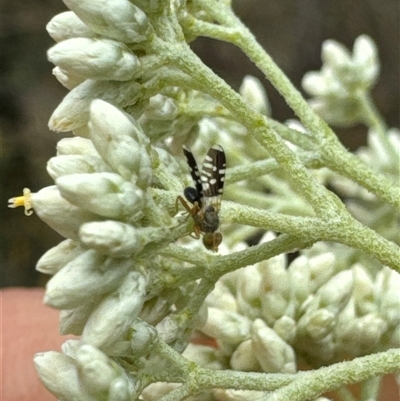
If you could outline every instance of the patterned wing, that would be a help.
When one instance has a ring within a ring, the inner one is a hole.
[[[220,200],[223,193],[226,167],[226,157],[223,148],[219,145],[214,145],[209,150],[205,158],[202,166],[201,177],[202,188],[203,192],[204,204],[211,205],[219,212],[220,207]]]
[[[198,198],[201,199],[203,198],[203,188],[200,173],[194,156],[190,149],[184,145],[183,146],[183,150],[187,163],[189,167],[189,171],[195,185],[196,190],[198,195]]]

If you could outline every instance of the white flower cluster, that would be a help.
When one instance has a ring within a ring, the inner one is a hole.
[[[323,65],[320,71],[306,73],[303,79],[302,86],[313,97],[310,101],[310,105],[328,122],[337,125],[346,126],[363,121],[364,111],[360,108],[359,96],[368,91],[376,81],[379,71],[379,63],[375,44],[368,36],[362,35],[356,39],[352,56],[344,46],[333,40],[324,41],[322,52]]]
[[[396,210],[363,188],[355,184],[351,180],[335,175],[330,174],[329,180],[331,184],[335,189],[345,200],[346,206],[353,216],[366,225],[380,233],[387,238],[397,243],[400,241],[398,225],[398,214]],[[395,186],[400,180],[400,130],[393,128],[384,132],[384,136],[379,135],[371,128],[367,137],[367,146],[362,147],[355,152],[366,165],[373,166],[374,170],[389,178]],[[375,213],[370,213],[372,209]]]
[[[52,351],[36,355],[35,360],[35,364],[40,374],[40,378],[47,388],[61,400],[81,400],[94,401],[102,399],[107,395],[107,400],[131,400],[137,393],[137,384],[119,365],[96,348],[88,344],[79,344],[71,340],[63,345],[63,353]]]
[[[151,71],[142,64],[158,62],[146,59],[146,46],[155,34],[146,13],[160,7],[154,2],[141,8],[129,0],[97,1],[64,1],[71,10],[54,17],[47,27],[49,33],[58,43],[48,51],[48,58],[55,64],[54,75],[70,91],[51,116],[49,127],[57,132],[73,130],[75,137],[61,139],[57,146],[57,155],[48,161],[47,170],[56,183],[33,194],[24,189],[24,197],[12,199],[12,207],[23,205],[29,211],[32,207],[40,218],[66,239],[44,255],[37,264],[37,270],[53,276],[47,284],[44,303],[61,310],[59,327],[62,334],[73,334],[81,336],[79,340],[70,340],[64,344],[62,352],[50,352],[36,355],[35,362],[41,380],[52,393],[62,400],[95,400],[124,401],[135,399],[144,386],[111,358],[121,355],[137,358],[147,354],[158,341],[159,335],[154,327],[159,323],[162,331],[164,318],[168,315],[177,296],[168,297],[168,290],[162,296],[149,288],[161,269],[172,270],[175,261],[159,257],[157,251],[174,241],[187,230],[172,235],[173,220],[164,204],[156,203],[150,188],[155,187],[182,192],[182,184],[171,172],[183,177],[182,169],[165,149],[155,146],[154,141],[181,127],[184,134],[189,132],[199,119],[178,115],[178,100],[186,94],[171,87],[164,89],[170,96],[160,93],[150,96],[145,95],[138,79],[151,80]],[[190,95],[201,99],[201,94],[194,92]],[[182,100],[186,104],[198,102]]]
[[[45,303],[60,310],[60,333],[79,335],[80,340],[68,340],[60,352],[40,353],[34,359],[44,385],[61,400],[83,400],[126,401],[139,398],[155,400],[178,385],[170,383],[154,384],[166,364],[158,353],[165,342],[181,352],[186,345],[190,329],[196,324],[207,335],[217,340],[217,347],[190,344],[185,353],[186,357],[212,369],[292,373],[304,362],[314,367],[398,345],[400,330],[399,304],[400,277],[388,269],[374,270],[322,248],[304,252],[288,266],[283,255],[225,275],[207,299],[208,317],[197,311],[203,319],[193,320],[186,326],[173,318],[190,302],[200,276],[176,258],[166,256],[166,246],[188,232],[187,224],[179,224],[171,217],[176,196],[182,194],[185,172],[173,156],[180,152],[183,142],[193,147],[194,152],[205,153],[210,145],[218,143],[224,146],[230,166],[238,166],[226,191],[227,199],[297,215],[313,215],[312,209],[280,175],[276,161],[218,101],[184,83],[179,88],[162,82],[172,76],[184,79],[189,77],[168,64],[168,58],[157,52],[157,43],[167,43],[174,30],[166,27],[163,0],[63,0],[71,11],[55,16],[46,28],[57,44],[48,51],[48,58],[55,64],[54,75],[70,91],[51,116],[49,126],[54,131],[73,131],[75,136],[58,141],[56,156],[49,160],[47,169],[56,184],[32,194],[26,189],[23,197],[12,199],[10,207],[25,205],[27,215],[32,207],[39,217],[66,239],[39,259],[37,270],[53,276],[46,286]],[[349,122],[357,120],[358,108],[351,107],[358,92],[367,90],[375,79],[378,69],[375,50],[369,38],[362,37],[356,42],[353,59],[341,45],[330,42],[324,46],[324,68],[304,78],[304,84],[315,97],[315,105],[333,121]],[[269,114],[268,100],[260,81],[247,76],[239,91],[250,107],[265,115]],[[255,233],[256,228],[229,227],[222,248],[227,253],[248,248],[241,241]],[[237,400],[255,399],[263,393],[217,390],[204,395],[204,399]],[[307,141],[307,134],[275,123],[287,134],[292,148],[304,155],[298,145]],[[380,157],[379,143],[371,137],[371,149],[361,154],[368,158]],[[185,7],[185,1],[170,2],[171,12]],[[394,145],[399,143],[395,131],[390,137]],[[381,158],[382,169],[392,165]],[[274,171],[266,176],[266,167]],[[204,260],[210,255],[203,251]],[[182,42],[185,35],[177,35]]]
[[[296,372],[299,365],[315,367],[389,348],[400,346],[400,275],[386,267],[373,275],[362,265],[357,263],[344,270],[343,261],[326,247],[320,245],[298,257],[288,266],[284,255],[226,274],[216,285],[214,291],[207,297],[208,319],[201,332],[217,340],[217,347],[207,347],[194,345],[187,351],[193,359],[207,366],[216,366],[220,369],[290,373]],[[271,237],[268,233],[261,242]]]
[[[81,339],[65,342],[62,353],[52,352],[37,355],[34,360],[41,380],[54,395],[63,400],[129,400],[141,393],[145,385],[111,359],[120,356],[138,358],[148,354],[159,339],[172,343],[178,335],[169,316],[177,301],[184,306],[191,293],[184,285],[152,292],[151,285],[161,279],[160,271],[171,272],[182,265],[156,252],[188,231],[183,227],[173,234],[174,223],[168,209],[171,202],[156,198],[152,188],[163,189],[168,199],[182,192],[183,170],[171,155],[181,151],[181,144],[198,133],[198,124],[205,114],[215,117],[201,123],[203,143],[207,145],[221,142],[225,145],[233,140],[227,133],[232,126],[243,146],[245,140],[243,127],[234,122],[224,122],[225,110],[218,102],[201,92],[157,84],[155,90],[151,84],[163,66],[162,56],[149,53],[150,43],[158,35],[151,22],[160,6],[158,1],[146,2],[122,0],[104,1],[88,1],[68,0],[64,3],[72,10],[53,17],[46,28],[57,44],[48,51],[49,60],[55,64],[54,75],[70,91],[51,116],[49,125],[52,130],[64,132],[72,130],[75,136],[58,141],[57,155],[49,160],[47,169],[56,184],[32,194],[26,189],[23,197],[12,199],[12,207],[24,205],[28,215],[32,207],[40,218],[66,239],[41,257],[36,267],[40,271],[53,276],[47,284],[44,303],[61,310],[59,326],[61,333],[78,335]],[[241,90],[250,105],[265,114],[268,108],[261,84],[255,78],[247,77]],[[215,136],[217,123],[226,125],[224,133]]]

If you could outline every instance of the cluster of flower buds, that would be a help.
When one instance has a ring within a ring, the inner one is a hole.
[[[63,353],[53,351],[37,354],[35,358],[35,365],[40,375],[41,380],[49,390],[61,400],[82,400],[93,401],[101,399],[126,401],[137,397],[138,383],[130,376],[115,362],[102,352],[93,346],[88,344],[83,344],[75,340],[70,340],[63,344]]]
[[[238,370],[291,373],[297,371],[297,364],[305,362],[315,367],[340,361],[344,355],[349,358],[399,346],[400,317],[398,312],[400,308],[400,276],[387,267],[373,275],[360,262],[345,268],[342,259],[331,251],[313,255],[312,250],[304,252],[287,267],[284,255],[226,274],[216,285],[215,290],[207,297],[208,319],[201,331],[216,339],[218,346],[214,350],[210,347],[199,347],[197,351],[207,361],[217,360],[222,368]],[[197,352],[190,350],[190,356]],[[203,359],[198,355],[196,360]],[[262,241],[271,236],[267,235]]]
[[[48,33],[58,43],[48,51],[48,59],[55,64],[54,75],[70,91],[51,116],[49,125],[52,130],[61,132],[72,131],[76,136],[58,141],[57,155],[49,160],[47,170],[56,183],[33,194],[25,188],[23,197],[12,199],[12,206],[25,206],[27,215],[33,211],[65,240],[41,257],[37,265],[37,270],[53,276],[47,284],[44,303],[60,310],[60,333],[78,335],[81,339],[65,342],[62,353],[50,352],[35,356],[35,363],[42,381],[57,398],[65,400],[93,400],[126,401],[135,398],[142,391],[141,384],[108,356],[131,355],[134,359],[147,355],[159,339],[156,329],[140,318],[155,325],[169,314],[173,299],[167,301],[156,294],[149,296],[149,283],[163,263],[154,252],[178,238],[169,232],[172,220],[165,206],[156,204],[151,193],[151,186],[163,187],[166,182],[153,173],[155,166],[183,175],[180,167],[164,149],[155,146],[155,142],[176,127],[178,103],[183,94],[173,88],[166,89],[166,94],[145,95],[142,84],[151,78],[152,71],[145,62],[157,64],[156,56],[146,54],[147,45],[156,35],[147,14],[160,9],[159,1],[146,2],[125,0],[91,1],[65,0],[70,10],[54,17],[47,26]],[[198,122],[197,117],[185,125],[187,133]]]
[[[368,36],[362,35],[356,39],[352,56],[344,46],[333,40],[324,41],[322,52],[323,65],[320,71],[306,73],[303,79],[302,86],[312,97],[310,104],[327,122],[337,125],[345,126],[364,121],[365,110],[362,110],[359,100],[360,94],[368,92],[375,82],[379,73],[379,63],[375,44]]]
[[[354,184],[351,180],[334,174],[329,174],[329,182],[341,196],[345,201],[346,206],[354,217],[367,226],[377,231],[386,238],[396,242],[398,241],[398,214],[396,210],[362,187]],[[367,146],[361,147],[355,152],[360,159],[368,166],[373,166],[374,170],[390,178],[393,183],[399,182],[400,178],[399,159],[400,161],[400,132],[398,128],[394,128],[383,131],[383,135],[379,135],[377,131],[370,129],[367,138]],[[372,209],[376,213],[371,214]]]

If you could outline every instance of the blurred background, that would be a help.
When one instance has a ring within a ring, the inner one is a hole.
[[[46,161],[54,155],[57,141],[64,136],[48,131],[47,122],[52,112],[67,92],[50,73],[53,67],[46,59],[46,50],[54,44],[44,29],[46,24],[55,14],[67,10],[61,0],[3,0],[1,4],[2,10],[0,79],[1,157],[1,220],[2,224],[0,248],[1,286],[43,286],[48,279],[35,271],[35,265],[40,256],[51,247],[57,245],[62,239],[33,214],[30,218],[25,217],[22,209],[7,209],[7,199],[21,194],[24,186],[36,191],[53,183],[46,171]],[[335,39],[351,49],[355,38],[361,34],[368,34],[377,43],[381,65],[381,76],[373,92],[375,103],[389,126],[399,126],[399,0],[274,0],[237,0],[232,2],[237,13],[253,32],[262,45],[299,89],[302,76],[308,71],[320,69],[321,64],[320,57],[321,43],[327,39]],[[250,74],[260,78],[265,85],[272,107],[273,117],[281,121],[294,116],[276,92],[250,62],[233,46],[207,39],[199,39],[191,45],[199,56],[234,88],[238,89],[244,76]],[[336,131],[347,148],[354,149],[365,143],[366,129],[363,125]]]

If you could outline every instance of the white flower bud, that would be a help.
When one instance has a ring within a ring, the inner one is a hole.
[[[320,72],[306,74],[303,80],[303,87],[312,95],[316,97],[308,102],[316,112],[326,119],[327,122],[341,126],[345,126],[366,120],[363,116],[364,111],[359,100],[360,91],[368,91],[375,81],[379,70],[379,65],[376,55],[376,50],[372,41],[367,36],[361,36],[356,41],[354,47],[353,55],[352,56],[344,46],[332,40],[325,41],[323,45],[322,54],[324,64]]]
[[[79,38],[71,38],[63,41],[50,48],[47,53],[49,61],[61,68],[61,71],[68,75],[70,74],[98,80],[109,80],[124,81],[129,80],[137,76],[140,69],[140,63],[137,57],[131,52],[127,46],[119,42],[107,39]]]
[[[64,400],[95,401],[99,399],[92,396],[82,387],[77,375],[77,371],[74,360],[67,356],[55,351],[49,351],[51,352],[40,353],[36,354],[34,358],[35,367],[39,375],[41,380],[45,386],[57,399]]]
[[[400,324],[400,283],[400,274],[385,266],[377,275],[375,281],[375,287],[374,289],[375,299],[381,300],[378,305],[379,311],[379,315],[384,318],[387,323],[392,327],[396,326]]]
[[[260,298],[262,306],[261,310],[262,312],[262,316],[268,323],[272,325],[279,318],[287,313],[288,302],[284,299],[280,293],[272,291],[264,293],[266,294],[261,294]]]
[[[100,157],[92,142],[90,139],[79,137],[72,137],[70,138],[64,138],[59,141],[58,142],[56,147],[57,151],[57,156],[66,155],[82,155],[86,156]]]
[[[348,342],[348,340],[346,340],[346,336],[352,336],[351,329],[349,330],[350,326],[352,326],[357,317],[355,303],[354,298],[351,298],[348,303],[342,311],[336,316],[337,322],[335,328],[335,333],[336,337],[340,338],[341,341]]]
[[[149,149],[150,141],[139,123],[133,117],[116,106],[100,99],[95,99],[91,105],[91,123],[93,128],[103,130],[97,135],[94,131],[92,136],[103,136],[102,140],[111,139],[117,140],[119,135],[130,137],[132,138],[141,145]],[[102,153],[103,155],[106,143],[95,144],[96,148],[104,149]]]
[[[360,71],[362,79],[369,86],[375,82],[378,76],[380,68],[379,61],[377,55],[377,49],[375,44],[369,36],[365,35],[361,35],[355,40],[353,48],[353,57],[354,63],[358,71]]]
[[[355,264],[352,269],[354,278],[353,297],[356,303],[359,313],[364,314],[375,312],[377,308],[373,298],[374,283],[373,283],[372,279],[363,265],[359,264]]]
[[[252,342],[251,338],[242,342],[236,349],[233,353],[230,360],[230,365],[234,370],[245,371],[251,371],[255,372],[261,370],[261,368],[255,355],[254,355]]]
[[[324,41],[322,45],[322,53],[321,55],[323,62],[330,66],[334,70],[340,73],[347,67],[348,68],[351,64],[351,56],[350,52],[346,49],[347,48],[336,41],[327,39],[329,40]]]
[[[326,337],[332,330],[336,323],[335,314],[330,311],[326,309],[320,309],[308,312],[299,319],[297,327],[297,334],[300,336],[307,336],[311,337],[314,341],[319,341]]]
[[[36,270],[46,274],[54,275],[69,262],[84,252],[84,250],[74,241],[68,239],[61,242],[61,243],[47,251],[39,260],[36,266]]]
[[[304,90],[311,95],[317,97],[321,97],[330,95],[333,91],[333,87],[338,84],[336,84],[333,77],[330,77],[331,71],[326,69],[319,72],[311,71],[306,73],[303,78],[301,84]]]
[[[310,277],[310,292],[313,293],[325,283],[328,281],[328,280],[334,273],[336,258],[335,254],[331,252],[326,252],[319,255],[312,257],[308,259],[308,266]]]
[[[100,222],[92,222],[81,225],[79,233],[81,241],[88,247],[96,250],[97,252],[106,254],[115,257],[126,257],[142,250],[150,242],[157,242],[167,238],[167,229],[162,228],[144,227],[134,227],[130,225],[116,221],[109,220]]]
[[[391,145],[396,154],[400,156],[400,129],[396,128],[391,128],[387,130],[387,135],[389,144]],[[399,159],[395,159],[396,162]]]
[[[101,349],[106,349],[125,334],[142,309],[146,293],[146,279],[139,273],[134,271],[129,273],[119,287],[119,288],[104,298],[95,309],[89,318],[82,334],[82,341],[93,345]]]
[[[112,381],[109,388],[107,401],[129,401],[133,399],[137,399],[137,397],[134,397],[135,393],[136,393],[134,384],[132,382],[128,381],[127,377],[118,377]]]
[[[342,319],[341,325],[337,327],[336,334],[337,339],[340,340],[341,348],[352,355],[358,355],[361,353],[365,353],[374,349],[380,341],[383,334],[387,332],[388,325],[378,316],[374,314],[370,314],[360,317],[355,316],[351,321],[347,319],[346,322]]]
[[[292,284],[292,288],[291,301],[296,303],[298,305],[303,303],[307,299],[311,292],[311,285],[310,258],[304,255],[299,255],[289,266],[287,272],[289,277]]]
[[[233,344],[237,344],[249,337],[251,320],[246,317],[236,313],[209,307],[208,310],[208,319],[206,324],[202,329],[203,332],[209,336],[216,338],[224,343]]]
[[[261,113],[265,115],[270,115],[271,111],[270,106],[266,92],[264,88],[259,79],[255,77],[247,74],[244,78],[239,90],[240,93],[246,102],[256,110]]]
[[[183,353],[183,356],[189,360],[194,362],[200,366],[207,369],[223,369],[222,363],[218,359],[218,350],[214,347],[196,344],[189,343],[187,347]]]
[[[237,304],[236,299],[234,296],[224,284],[220,279],[215,285],[213,290],[207,297],[206,301],[207,305],[223,310],[233,312],[237,312]]]
[[[114,39],[127,43],[140,42],[146,40],[151,32],[149,22],[145,13],[140,9],[127,0],[97,0],[93,1],[69,0],[64,0],[66,6],[76,13],[80,19],[86,23],[93,31],[103,36],[107,36]]]
[[[159,159],[157,162],[163,165],[166,170],[173,175],[178,176],[180,175],[182,171],[180,166],[178,163],[176,158],[172,156],[169,152],[161,148],[153,146],[153,148],[157,154],[152,153],[153,163],[157,155]],[[157,187],[162,187],[162,185],[157,177],[153,175],[152,183]]]
[[[296,334],[297,330],[296,325],[296,321],[292,318],[288,316],[283,316],[274,322],[273,330],[287,343],[291,343],[294,341]]]
[[[128,181],[132,182],[145,190],[150,183],[152,175],[151,161],[147,151],[149,141],[146,137],[138,124],[132,117],[106,102],[99,100],[94,100],[91,105],[89,126],[92,140],[97,150],[108,163],[123,177]]]
[[[254,306],[259,304],[260,293],[262,292],[261,284],[262,282],[261,275],[257,266],[249,266],[239,270],[240,274],[238,277],[237,286],[237,303],[239,311],[244,315],[252,319],[260,315],[260,306]]]
[[[98,218],[98,216],[88,211],[75,206],[62,197],[57,187],[56,186],[52,186],[41,189],[39,192],[32,194],[31,198],[34,209],[38,216],[42,220],[63,237],[75,240],[79,240],[78,232],[80,225],[84,223]]]
[[[168,97],[160,94],[157,94],[149,99],[149,102],[144,111],[145,114],[148,119],[151,119],[165,121],[173,120],[177,117],[178,113],[178,108],[174,99]]]
[[[94,308],[98,303],[102,297],[95,297],[91,299],[84,304],[79,306],[74,309],[63,310],[60,312],[59,325],[59,331],[61,335],[73,334],[78,336],[82,334],[84,327],[88,319]]]
[[[99,254],[94,251],[90,250],[76,258],[70,262],[53,277],[47,283],[44,303],[58,309],[72,309],[90,301],[95,296],[103,294],[116,288],[124,278],[127,272],[132,266],[132,260],[116,259],[111,259]]]
[[[387,152],[387,145],[384,144],[376,131],[370,129],[368,133],[367,142],[367,147],[362,148],[357,151],[357,155],[367,164],[371,166],[374,162],[378,171],[386,171],[394,167],[397,168],[398,156],[394,161],[391,152]],[[394,152],[395,152],[400,150],[400,144],[399,140],[400,138],[398,130],[395,129],[391,130],[387,130],[387,141]],[[400,154],[397,152],[397,156]]]
[[[72,74],[68,74],[57,66],[53,68],[52,73],[59,82],[66,88],[70,90],[74,89],[76,87],[85,81],[86,78],[76,75]]]
[[[320,360],[324,363],[331,360],[334,357],[337,346],[336,340],[334,337],[333,333],[329,333],[326,337],[322,339],[317,343],[312,339],[309,344],[308,351],[313,358],[314,356],[316,360]]]
[[[336,314],[343,309],[348,302],[351,296],[353,287],[353,273],[350,269],[345,271],[342,271],[333,277],[317,291],[317,295],[314,302],[318,302],[318,304],[326,307],[326,309]]]
[[[112,103],[120,107],[125,107],[135,103],[139,95],[140,84],[134,81],[100,81],[88,79],[84,82],[69,92],[53,113],[49,122],[49,128],[54,131],[66,132],[87,125],[89,118],[89,111],[92,100],[99,98]]]
[[[159,337],[160,340],[165,342],[168,344],[170,344],[176,341],[179,332],[179,328],[178,324],[175,319],[174,319],[169,315],[164,318],[156,325],[156,329],[158,333]]]
[[[93,156],[73,155],[63,155],[61,156],[57,156],[50,159],[47,164],[47,171],[51,177],[55,180],[61,176],[80,173],[108,172],[112,170],[107,166],[100,157]]]
[[[296,372],[296,363],[295,354],[291,346],[285,342],[269,327],[260,319],[256,319],[253,323],[251,329],[251,338],[253,347],[253,351],[263,371],[269,373],[279,372],[284,373],[292,373]]]
[[[76,358],[76,355],[78,351],[82,344],[81,340],[79,339],[70,339],[66,341],[61,345],[61,349],[62,353],[74,359]]]
[[[91,345],[85,344],[78,349],[76,357],[77,366],[79,373],[79,377],[84,388],[92,395],[98,397],[103,397],[107,395],[110,384],[121,373],[121,369],[118,365],[99,350]]]
[[[375,314],[368,314],[357,319],[356,324],[357,324],[358,340],[361,352],[374,349],[380,341],[382,336],[387,332],[388,326],[386,322],[381,318]]]
[[[279,255],[268,260],[258,263],[259,270],[262,276],[262,286],[268,291],[279,293],[286,299],[289,299],[290,294],[291,290],[291,285],[286,268],[286,260],[284,255]]]
[[[154,346],[154,345],[158,343],[158,334],[155,328],[144,321],[140,319],[136,319],[133,323],[131,327],[130,334],[131,339],[130,344],[132,353],[137,357],[139,357],[148,354]]]
[[[172,302],[172,300],[166,297],[157,296],[147,301],[144,306],[140,315],[140,317],[148,323],[152,325],[156,325],[169,313]]]
[[[90,30],[90,28],[82,22],[75,13],[71,11],[67,11],[59,14],[53,17],[47,25],[46,29],[50,36],[57,42],[63,41],[64,40],[75,37],[90,37],[94,36],[94,32]]]
[[[143,209],[145,200],[143,191],[116,174],[110,173],[94,173],[92,174],[72,174],[67,176],[63,176],[57,179],[56,183],[63,197],[72,203],[79,207],[108,218],[125,219],[130,222],[138,221],[143,215]]]

